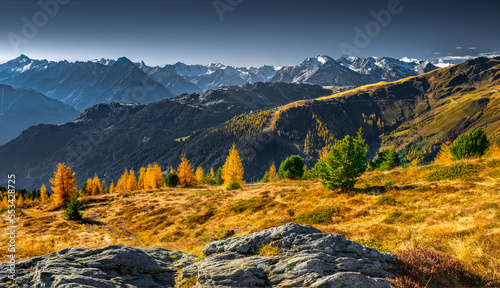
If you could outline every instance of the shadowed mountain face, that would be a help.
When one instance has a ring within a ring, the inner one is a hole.
[[[163,86],[151,78],[126,58],[120,58],[109,66],[93,62],[80,62],[70,63],[66,61],[56,62],[50,62],[46,60],[33,60],[25,56],[21,56],[4,64],[0,65],[0,83],[14,86],[31,88],[71,106],[78,110],[82,111],[88,107],[100,103],[109,103],[114,102],[146,104],[173,97],[172,93]]]
[[[20,136],[4,146],[0,147],[0,154],[7,163],[13,163],[11,167],[1,166],[0,172],[15,171],[21,187],[38,187],[43,183],[47,183],[58,162],[65,162],[76,171],[80,183],[95,174],[113,181],[123,172],[124,167],[139,167],[148,163],[159,162],[165,153],[177,161],[180,155],[177,150],[185,144],[174,140],[180,138],[190,136],[193,132],[216,126],[242,113],[276,107],[298,100],[314,98],[329,95],[331,91],[315,85],[278,83],[270,84],[257,83],[242,86],[221,88],[198,94],[187,94],[147,105],[101,104],[90,107],[73,122],[62,125],[38,125],[23,132]]]
[[[33,90],[13,87],[5,85],[0,85],[0,131],[2,131],[0,135],[0,145],[4,144],[18,136],[24,130],[31,126],[42,123],[47,124],[55,124],[64,123],[75,120],[79,113],[70,106],[59,101],[45,96]]]

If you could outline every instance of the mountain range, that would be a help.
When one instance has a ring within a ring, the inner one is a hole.
[[[416,159],[423,162],[433,159],[441,144],[448,139],[452,140],[472,128],[483,127],[492,141],[500,141],[500,58],[477,58],[461,64],[392,82],[381,82],[338,93],[334,90],[311,84],[270,82],[218,88],[201,93],[189,93],[147,105],[101,104],[90,107],[73,122],[62,125],[40,125],[27,129],[17,138],[0,148],[0,157],[13,165],[8,169],[15,170],[21,183],[32,189],[48,181],[58,162],[65,162],[75,170],[80,183],[95,174],[109,182],[116,181],[125,168],[138,170],[141,166],[156,162],[166,171],[177,166],[180,154],[185,154],[193,166],[201,166],[205,169],[221,167],[232,142],[236,144],[244,161],[246,181],[256,180],[272,162],[278,163],[290,155],[302,155],[309,167],[314,164],[320,150],[335,139],[354,134],[362,126],[372,158],[381,147],[395,147],[407,163]],[[364,63],[365,70],[377,70]],[[0,173],[7,173],[7,167],[0,167]]]
[[[114,60],[105,59],[83,62],[34,60],[24,55],[0,65],[0,84],[33,89],[47,96],[61,101],[81,111],[95,104],[117,102],[139,104],[147,104],[185,93],[198,93],[225,86],[237,86],[259,82],[283,82],[315,84],[325,86],[359,86],[384,81],[392,81],[427,72],[438,68],[427,61],[373,57],[365,58],[344,55],[337,60],[327,56],[319,56],[307,59],[299,65],[283,67],[270,66],[254,67],[234,67],[221,64],[199,65],[188,65],[180,62],[162,67],[149,67],[144,62],[134,63],[124,57]]]

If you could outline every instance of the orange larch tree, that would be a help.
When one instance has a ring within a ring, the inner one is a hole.
[[[223,172],[222,176],[224,183],[229,184],[235,182],[243,185],[243,174],[244,172],[242,162],[235,144],[234,143],[229,152],[229,156],[227,158],[222,170]]]
[[[189,163],[189,160],[186,159],[185,155],[181,155],[181,162],[178,167],[177,172],[177,174],[179,178],[179,182],[181,186],[187,187],[191,187],[196,185],[196,179],[191,166]]]
[[[204,181],[204,177],[205,177],[203,169],[200,165],[196,170],[195,174],[196,180],[198,184],[202,184]]]
[[[51,188],[55,195],[54,199],[56,207],[62,207],[66,205],[70,200],[72,196],[78,193],[76,186],[77,185],[77,181],[74,173],[71,172],[71,168],[66,166],[64,163],[59,163],[57,169],[54,173],[54,178],[50,179],[50,183],[55,186],[51,187]]]
[[[279,181],[279,175],[278,175],[274,161],[273,162],[269,169],[269,180],[270,182],[274,182]]]
[[[42,202],[49,200],[49,196],[50,197],[47,192],[47,190],[45,185],[44,183],[41,187],[40,192],[40,197]]]

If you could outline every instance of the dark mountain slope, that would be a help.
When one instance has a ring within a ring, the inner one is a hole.
[[[173,159],[178,159],[180,155],[172,149],[182,144],[175,139],[189,136],[195,131],[216,126],[237,115],[259,109],[267,109],[309,97],[317,97],[329,95],[331,91],[318,86],[306,84],[266,83],[257,83],[236,87],[221,88],[200,94],[188,94],[143,106],[116,104],[101,104],[88,108],[75,122],[57,126],[43,125],[32,127],[8,144],[0,147],[0,157],[13,165],[0,167],[0,173],[14,171],[17,175],[21,186],[32,188],[38,187],[43,183],[47,184],[57,162],[65,162],[76,171],[80,183],[96,173],[101,177],[115,180],[126,168],[136,168],[156,161],[165,167],[169,165],[160,161],[162,156],[167,155]]]
[[[74,120],[78,116],[79,112],[67,105],[59,101],[45,96],[33,90],[13,87],[5,85],[0,85],[0,145],[4,144],[18,136],[21,132],[29,127],[40,123],[53,124],[65,123]]]

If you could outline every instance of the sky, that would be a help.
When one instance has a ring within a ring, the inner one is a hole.
[[[221,63],[234,66],[295,65],[307,58],[322,54],[336,58],[346,53],[358,56],[403,57],[426,59],[459,57],[458,59],[481,55],[500,54],[500,26],[498,20],[500,1],[494,0],[305,0],[206,0],[161,1],[127,0],[113,1],[74,0],[0,0],[0,64],[23,54],[35,59],[64,60],[74,61],[105,58],[114,59],[124,56],[134,61],[143,61],[149,65],[162,65],[180,62],[195,64]]]

